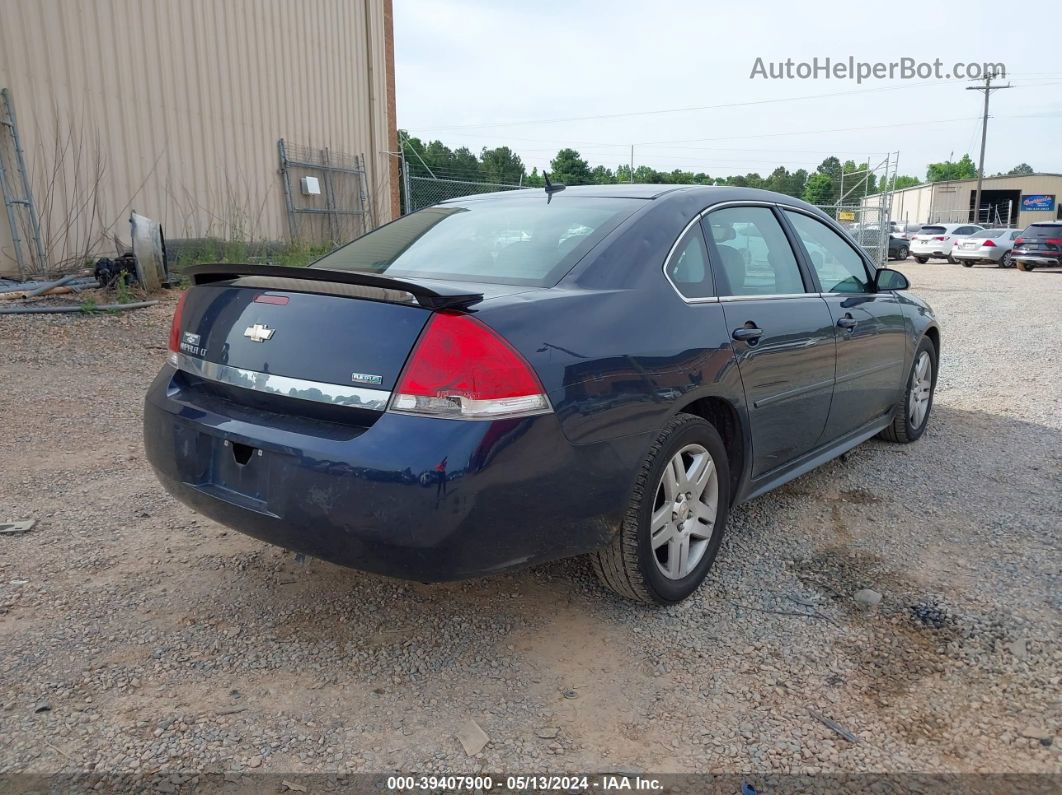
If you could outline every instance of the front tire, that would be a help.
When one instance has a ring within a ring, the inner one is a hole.
[[[897,251],[897,260],[904,261],[908,258],[909,254],[909,249],[905,246],[901,246]]]
[[[922,436],[928,423],[934,397],[937,371],[937,354],[935,346],[928,338],[923,337],[916,350],[913,363],[902,395],[894,408],[893,422],[878,435],[885,440],[904,444],[916,441]]]
[[[974,264],[975,263],[971,260],[962,260],[962,266],[968,268],[972,268]]]
[[[591,554],[594,570],[601,582],[619,595],[641,602],[664,605],[680,602],[694,592],[704,580],[716,557],[725,529],[730,500],[730,472],[724,444],[716,429],[701,417],[680,413],[668,423],[651,447],[637,474],[630,502],[623,523],[609,545]]]
[[[918,256],[916,256],[915,259],[919,264],[924,264],[928,262],[928,257]]]

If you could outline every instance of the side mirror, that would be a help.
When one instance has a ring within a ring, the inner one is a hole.
[[[909,279],[901,273],[895,270],[885,268],[881,268],[876,271],[874,283],[877,291],[888,291],[905,290],[910,287]]]

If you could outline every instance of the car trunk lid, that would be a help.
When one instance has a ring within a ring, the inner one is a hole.
[[[181,311],[173,357],[188,387],[256,408],[348,419],[353,408],[367,420],[383,409],[420,334],[434,310],[460,311],[490,297],[525,291],[526,287],[426,280],[407,281],[360,273],[250,265],[219,265],[189,269],[195,286],[187,292]]]

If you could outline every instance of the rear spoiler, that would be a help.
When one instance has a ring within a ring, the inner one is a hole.
[[[185,273],[192,278],[194,285],[230,280],[244,276],[258,276],[357,285],[408,292],[421,306],[432,309],[455,309],[464,308],[483,299],[483,293],[468,292],[447,286],[427,287],[413,282],[361,272],[295,267],[247,264],[206,264],[188,268]]]

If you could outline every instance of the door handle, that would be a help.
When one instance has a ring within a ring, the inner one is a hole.
[[[840,328],[848,330],[852,329],[857,325],[857,321],[849,314],[847,313],[837,321],[836,325]]]
[[[737,341],[745,341],[752,345],[754,345],[764,333],[763,329],[758,328],[750,324],[750,325],[739,327],[732,331],[732,338]]]

